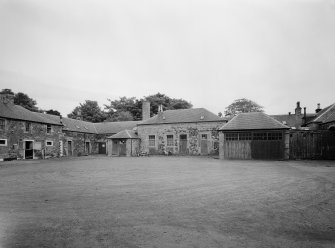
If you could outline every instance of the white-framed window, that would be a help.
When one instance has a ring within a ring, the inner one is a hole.
[[[47,139],[45,143],[46,145],[47,146],[53,146],[53,141],[48,140]]]
[[[46,126],[46,130],[47,134],[51,134],[52,130],[52,128],[51,124],[47,124]]]
[[[155,135],[149,135],[149,146],[151,147],[155,147]]]
[[[7,146],[7,139],[0,139],[0,146]]]
[[[173,142],[173,135],[167,135],[167,146],[173,146],[174,145]]]
[[[0,131],[4,131],[5,129],[5,119],[0,119]]]
[[[31,123],[29,122],[25,122],[25,132],[30,132],[31,128]]]

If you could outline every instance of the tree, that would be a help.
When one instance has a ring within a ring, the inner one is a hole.
[[[159,105],[163,105],[163,110],[180,109],[184,109],[191,108],[192,104],[182,99],[178,99],[170,98],[164,94],[158,93],[156,94],[147,96],[140,100],[133,97],[129,98],[121,96],[119,100],[114,100],[108,99],[109,103],[108,105],[105,105],[105,109],[108,115],[108,120],[121,120],[130,118],[132,116],[134,120],[142,120],[142,104],[144,100],[149,101],[151,106],[151,115],[157,114]],[[128,111],[128,114],[123,113]]]
[[[120,119],[125,120],[123,119],[132,120],[140,120],[142,111],[141,108],[142,108],[142,104],[140,100],[139,100],[134,97],[128,98],[124,96],[125,97],[120,97],[119,100],[114,100],[108,99],[109,103],[109,105],[104,105],[105,107],[106,113],[107,111],[108,120],[118,120]]]
[[[145,100],[150,102],[151,110],[151,115],[157,114],[159,105],[163,105],[163,109],[166,110],[184,109],[188,109],[192,107],[192,104],[186,101],[187,100],[171,98],[165,95],[158,92],[158,93],[154,95],[150,95],[146,97],[145,96]]]
[[[80,105],[75,108],[68,116],[69,118],[73,118],[74,119],[79,118],[85,121],[94,122],[103,122],[106,118],[106,113],[103,112],[96,101],[86,100],[84,104],[80,103]]]
[[[114,112],[112,116],[107,119],[107,121],[115,122],[116,121],[130,121],[134,120],[134,118],[132,114],[128,111],[116,111],[118,112]]]
[[[253,112],[263,112],[263,106],[261,106],[255,102],[251,100],[245,99],[247,98],[241,98],[243,99],[238,99],[236,100],[226,108],[225,112],[225,116],[229,116],[236,115],[240,113]]]
[[[224,116],[223,115],[222,112],[219,112],[218,115],[220,118]]]
[[[33,99],[28,96],[27,94],[20,92],[19,92],[14,95],[14,104],[19,105],[29,110],[34,112],[38,112],[39,110],[37,106],[37,102]]]
[[[14,94],[14,92],[10,89],[2,89],[2,91],[0,93],[9,94],[15,95]]]
[[[56,115],[57,116],[61,116],[60,112],[56,110],[51,109],[44,112],[47,114]]]

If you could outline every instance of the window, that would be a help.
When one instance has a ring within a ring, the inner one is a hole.
[[[53,141],[51,141],[47,140],[46,142],[46,146],[53,146]]]
[[[167,135],[167,146],[173,146],[173,135]]]
[[[202,140],[207,140],[207,134],[202,134],[201,137]]]
[[[282,138],[282,133],[280,132],[275,132],[273,133],[268,133],[268,140],[281,140]]]
[[[154,147],[155,145],[155,135],[149,135],[149,146]]]
[[[31,123],[29,122],[25,122],[25,132],[30,132],[31,128]]]
[[[253,139],[256,140],[267,140],[267,133],[254,133]]]
[[[0,139],[0,146],[7,146],[7,139]]]
[[[52,128],[50,124],[47,124],[47,134],[51,134]]]
[[[238,133],[226,133],[225,135],[225,139],[228,140],[238,140]]]
[[[250,132],[242,132],[244,133],[239,133],[239,140],[251,140],[252,138],[252,136]]]
[[[0,119],[0,130],[3,131],[5,130],[5,119]]]

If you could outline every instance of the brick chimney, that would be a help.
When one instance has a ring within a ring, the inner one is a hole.
[[[297,102],[297,107],[295,109],[295,115],[301,115],[301,112],[302,108],[300,106],[300,101]]]
[[[10,93],[6,93],[2,92],[1,94],[0,92],[0,102],[6,104],[14,104],[14,94]]]
[[[142,119],[143,121],[149,119],[150,117],[150,102],[144,100],[142,103]]]
[[[320,103],[317,104],[317,109],[314,111],[317,113],[321,111],[322,109],[320,107]]]

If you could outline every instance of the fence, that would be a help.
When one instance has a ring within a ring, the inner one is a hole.
[[[290,159],[335,159],[335,132],[326,130],[322,131],[303,131],[299,130],[295,131],[293,129],[290,133]]]

